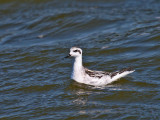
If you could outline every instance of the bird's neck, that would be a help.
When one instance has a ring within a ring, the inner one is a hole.
[[[82,56],[79,56],[75,58],[74,64],[73,68],[75,72],[76,71],[79,70],[83,68],[82,61]]]
[[[84,74],[84,69],[82,63],[82,56],[77,56],[79,57],[76,57],[74,62],[72,75],[71,78],[79,82],[83,82],[83,79],[82,78]]]

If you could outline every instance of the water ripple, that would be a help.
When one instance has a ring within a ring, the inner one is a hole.
[[[3,110],[0,111],[0,119],[67,119],[127,119],[159,119],[160,107],[159,103],[160,97],[160,83],[159,79],[160,61],[160,57],[159,53],[160,49],[160,36],[159,32],[160,28],[159,10],[160,6],[159,1],[155,0],[142,1],[122,0],[115,0],[101,1],[91,0],[75,1],[71,0],[67,1],[63,0],[57,1],[49,0],[45,1],[25,0],[18,1],[4,0],[0,0],[0,7],[1,18],[0,29],[0,84],[0,105]],[[109,85],[98,87],[90,86],[78,83],[70,79],[71,69],[73,60],[64,58],[68,53],[71,46],[80,46],[83,50],[83,55],[84,65],[90,69],[101,70],[112,72],[125,67],[132,66],[136,71],[132,74]]]

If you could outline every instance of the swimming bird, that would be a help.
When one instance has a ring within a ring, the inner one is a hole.
[[[82,83],[95,86],[101,86],[109,84],[115,81],[116,81],[122,77],[123,77],[133,72],[134,72],[134,70],[130,68],[126,68],[119,71],[114,72],[98,71],[91,70],[87,68],[84,67],[82,61],[82,49],[78,47],[72,47],[71,49],[70,47],[70,52],[68,56],[64,57],[66,58],[71,57],[75,57],[75,60],[73,65],[73,69],[71,77],[72,79],[80,83]]]

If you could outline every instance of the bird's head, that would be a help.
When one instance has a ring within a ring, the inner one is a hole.
[[[82,49],[77,47],[72,47],[70,50],[70,51],[69,55],[64,58],[73,57],[78,57],[82,56]]]

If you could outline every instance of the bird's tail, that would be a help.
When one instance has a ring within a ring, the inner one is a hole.
[[[111,73],[111,78],[112,82],[113,82],[129,74],[135,72],[133,71],[136,71],[131,68],[124,68],[126,69],[122,69],[122,70]]]

